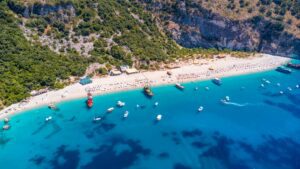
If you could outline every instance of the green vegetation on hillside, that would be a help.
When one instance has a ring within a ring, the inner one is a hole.
[[[9,105],[23,99],[28,96],[31,90],[47,87],[53,88],[61,86],[60,81],[66,79],[72,75],[77,76],[83,74],[88,62],[81,57],[74,55],[62,56],[51,51],[46,47],[42,47],[37,45],[33,45],[28,42],[23,35],[17,24],[18,21],[9,12],[2,1],[0,4],[0,75],[0,102],[4,105]]]

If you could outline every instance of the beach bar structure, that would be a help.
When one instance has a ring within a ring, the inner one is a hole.
[[[128,70],[127,68],[125,72],[128,74],[131,74],[138,73],[138,70],[134,68],[129,68]]]
[[[92,83],[92,81],[90,77],[85,77],[79,80],[81,81],[79,83],[82,85],[86,85]]]
[[[31,91],[30,94],[31,96],[35,96],[48,92],[48,88],[44,88],[46,89],[35,90]]]
[[[111,70],[109,74],[112,76],[122,75],[121,74],[123,73],[121,71],[117,70]]]

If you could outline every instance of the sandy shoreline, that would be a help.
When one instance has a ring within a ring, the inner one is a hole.
[[[266,71],[272,69],[289,61],[291,59],[264,54],[259,54],[254,57],[246,58],[242,59],[242,58],[227,57],[223,59],[214,59],[212,60],[200,59],[193,63],[186,62],[181,64],[179,68],[168,70],[172,72],[171,76],[166,75],[166,70],[143,72],[130,75],[123,74],[119,76],[111,76],[93,79],[93,83],[83,86],[78,83],[68,86],[63,89],[49,92],[29,98],[27,102],[23,102],[12,105],[0,111],[0,119],[23,111],[42,106],[47,105],[50,103],[57,103],[63,101],[86,97],[86,93],[89,89],[94,95],[141,88],[146,84],[150,84],[152,86],[171,84],[194,81],[211,79],[215,77],[222,77]]]

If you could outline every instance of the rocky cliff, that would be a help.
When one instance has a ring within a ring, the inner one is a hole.
[[[194,3],[191,1],[177,1],[177,3],[171,5],[167,2],[155,1],[142,1],[144,4],[146,9],[152,11],[160,19],[164,26],[164,28],[175,41],[184,47],[193,48],[199,47],[208,48],[215,48],[222,49],[227,48],[235,50],[255,51],[279,55],[285,56],[289,56],[292,54],[300,54],[300,40],[293,35],[284,31],[284,27],[283,23],[266,20],[264,17],[258,16],[245,20],[232,20],[204,8],[198,3]]]

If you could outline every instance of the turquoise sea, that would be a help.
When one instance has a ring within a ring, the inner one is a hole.
[[[94,96],[94,107],[90,109],[86,108],[85,98],[65,102],[57,104],[59,111],[50,110],[46,106],[25,112],[11,117],[10,125],[12,126],[10,130],[0,132],[0,166],[4,169],[132,169],[300,169],[300,89],[295,88],[300,82],[300,71],[294,70],[289,76],[272,70],[267,72],[226,78],[222,78],[223,85],[217,86],[210,81],[193,82],[184,84],[185,88],[182,92],[172,85],[153,88],[155,95],[152,99],[146,98],[141,89],[125,92]],[[116,103],[119,99],[127,104],[121,108],[117,108]],[[219,101],[229,95],[230,100],[226,105]],[[102,121],[93,122],[94,116],[102,116]],[[115,110],[111,113],[106,113],[107,108],[114,106]],[[126,110],[130,112],[127,119],[123,119],[123,114]],[[155,119],[158,114],[162,114],[162,120],[158,122]],[[46,116],[53,116],[52,121],[45,122]],[[197,112],[200,106],[204,107],[203,112]],[[211,90],[204,90],[207,86]],[[154,107],[155,102],[160,104]],[[281,90],[285,94],[279,94]]]

